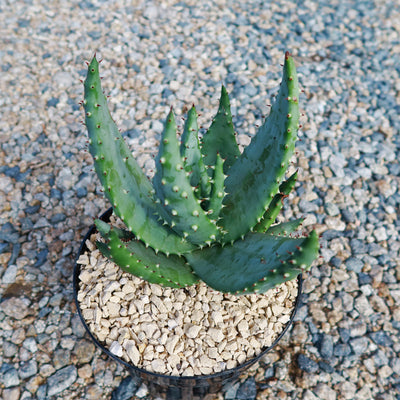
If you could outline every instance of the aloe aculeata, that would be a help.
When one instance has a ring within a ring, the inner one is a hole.
[[[95,56],[89,64],[85,85],[84,104],[89,141],[89,150],[93,157],[97,174],[117,216],[125,223],[126,231],[96,219],[96,227],[106,241],[96,243],[101,252],[125,270],[151,282],[174,287],[182,287],[196,283],[200,278],[213,289],[237,294],[263,292],[308,270],[318,253],[319,245],[315,230],[307,238],[294,233],[303,220],[298,220],[273,225],[285,199],[295,185],[297,173],[284,180],[294,148],[299,124],[299,90],[294,60],[286,52],[280,89],[269,115],[242,154],[236,141],[227,91],[222,87],[219,109],[209,129],[200,141],[198,136],[197,113],[194,105],[189,111],[181,138],[177,138],[177,129],[172,108],[168,115],[156,160],[156,174],[151,182],[136,162],[110,115],[99,77],[99,64]]]

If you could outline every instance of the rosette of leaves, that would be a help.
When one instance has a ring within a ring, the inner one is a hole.
[[[95,55],[89,65],[84,87],[84,106],[89,137],[89,151],[93,157],[96,172],[115,213],[125,223],[126,229],[118,228],[100,220],[95,221],[98,230],[105,240],[96,242],[102,254],[125,270],[150,282],[173,287],[183,287],[194,284],[200,279],[215,290],[237,294],[261,293],[286,281],[296,278],[300,273],[309,269],[319,250],[318,236],[314,230],[307,236],[296,235],[295,231],[301,223],[301,219],[274,225],[277,216],[283,205],[283,201],[295,186],[297,172],[286,179],[285,174],[294,151],[299,125],[299,86],[294,62],[288,51],[285,55],[281,85],[269,115],[244,151],[240,152],[236,139],[227,91],[222,87],[218,111],[208,130],[200,140],[198,134],[197,112],[194,106],[189,110],[182,135],[178,139],[175,118],[172,108],[167,117],[156,160],[156,172],[152,180],[148,178],[133,157],[111,116],[101,86],[98,62]]]

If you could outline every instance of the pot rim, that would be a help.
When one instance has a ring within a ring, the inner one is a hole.
[[[110,357],[123,365],[129,369],[134,369],[136,373],[149,375],[155,378],[167,379],[171,381],[179,382],[196,380],[197,381],[228,378],[239,374],[258,361],[276,346],[292,324],[297,311],[301,303],[302,287],[303,278],[301,273],[297,276],[298,286],[298,292],[292,312],[289,320],[282,331],[270,346],[265,348],[261,353],[233,368],[212,374],[205,375],[183,376],[178,376],[155,373],[136,366],[126,361],[112,353],[94,336],[86,322],[81,311],[80,304],[78,300],[80,264],[77,262],[81,254],[88,250],[86,242],[96,230],[94,223],[89,229],[82,241],[75,260],[73,275],[73,292],[78,314],[87,332],[95,344],[99,348]],[[112,214],[113,208],[111,207],[100,216],[99,218],[107,222]]]

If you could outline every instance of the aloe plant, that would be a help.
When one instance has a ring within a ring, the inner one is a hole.
[[[121,229],[96,219],[96,227],[106,241],[96,243],[102,254],[125,270],[150,282],[175,287],[182,287],[194,284],[200,279],[216,290],[238,294],[247,293],[261,293],[308,270],[317,256],[319,247],[316,231],[305,237],[294,233],[303,220],[274,224],[284,201],[296,184],[297,172],[285,180],[290,159],[293,153],[299,125],[299,92],[297,76],[293,59],[287,51],[285,56],[281,86],[269,115],[248,146],[241,153],[236,140],[227,90],[222,87],[218,112],[201,141],[198,135],[197,112],[194,106],[190,109],[180,140],[177,135],[177,128],[172,108],[167,117],[156,160],[156,172],[151,182],[133,157],[110,114],[99,76],[99,64],[95,55],[89,64],[85,83],[84,107],[89,138],[89,150],[93,157],[96,172],[116,215],[124,222],[126,229]]]

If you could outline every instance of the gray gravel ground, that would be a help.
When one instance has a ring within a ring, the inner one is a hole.
[[[86,0],[80,1],[0,0],[0,146],[0,397],[7,400],[28,399],[130,399],[148,399],[147,389],[128,378],[125,371],[94,348],[76,316],[72,293],[72,266],[79,243],[94,218],[108,207],[100,193],[89,155],[84,152],[86,135],[79,121],[84,117],[78,103],[82,98],[85,62],[96,50],[103,59],[104,86],[110,97],[112,113],[144,167],[149,171],[167,110],[172,104],[179,115],[194,102],[202,114],[201,120],[206,127],[217,107],[220,85],[223,81],[231,94],[234,118],[241,143],[248,143],[247,133],[253,134],[277,88],[284,51],[288,49],[294,54],[304,92],[301,103],[305,113],[295,166],[300,168],[297,195],[289,197],[284,210],[285,218],[307,215],[307,225],[313,225],[322,235],[322,257],[306,279],[304,301],[293,328],[280,345],[237,385],[214,399],[400,400],[400,265],[399,261],[400,145],[400,7],[398,1],[306,1],[297,6],[295,1],[193,1]]]

